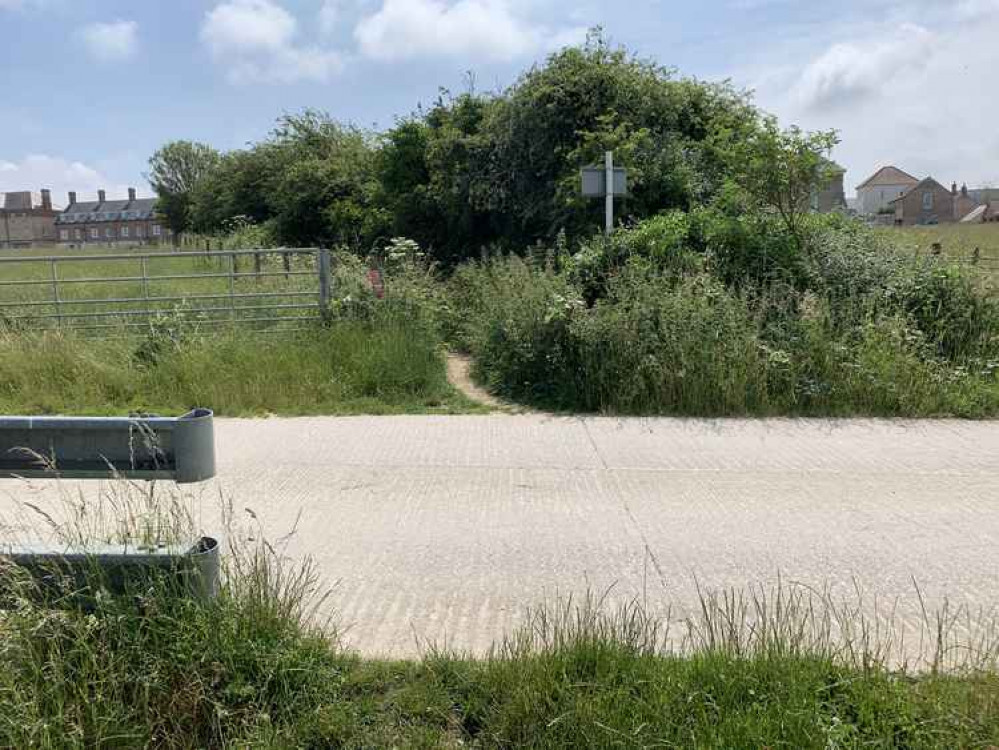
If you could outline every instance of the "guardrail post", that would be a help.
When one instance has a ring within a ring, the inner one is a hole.
[[[325,323],[329,322],[331,314],[330,306],[331,300],[331,269],[330,254],[328,248],[319,248],[318,257],[319,292],[320,318]]]

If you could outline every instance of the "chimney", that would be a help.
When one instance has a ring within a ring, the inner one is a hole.
[[[130,203],[136,201],[136,188],[128,188],[128,199]]]
[[[951,191],[953,196],[956,196],[958,192],[956,180],[952,185],[952,191]]]
[[[44,210],[51,211],[52,209],[51,190],[47,189],[41,189],[41,208]]]
[[[70,191],[68,194],[69,205],[74,205],[77,201],[77,193],[74,191]]]
[[[106,194],[105,190],[98,190],[98,202],[102,204],[106,202]],[[956,191],[956,183],[955,185],[955,193]]]
[[[968,197],[968,188],[966,184],[967,183],[963,184],[962,183],[961,193],[963,197]]]

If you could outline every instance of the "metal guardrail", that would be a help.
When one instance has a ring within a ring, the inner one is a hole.
[[[282,248],[207,252],[143,252],[81,255],[0,257],[0,323],[17,328],[59,328],[100,331],[149,327],[161,315],[170,314],[172,323],[204,325],[239,324],[259,325],[292,324],[300,325],[325,319],[330,303],[331,254],[324,248]],[[124,289],[126,294],[83,295],[87,287]],[[180,293],[159,293],[155,290],[165,284],[186,286],[191,290]],[[101,270],[111,264],[130,266],[117,275],[102,275]],[[84,273],[66,274],[67,265],[79,270],[82,264]],[[153,274],[158,263],[175,266]],[[13,269],[26,269],[26,276],[18,279]],[[280,259],[281,267],[273,268],[273,261]],[[207,283],[209,289],[192,288]],[[300,261],[309,258],[307,267]]]
[[[171,478],[180,483],[199,482],[215,476],[213,412],[199,408],[179,418],[144,417],[130,418],[0,417],[0,476],[85,479],[123,476],[142,479]],[[22,575],[0,569],[0,610],[27,595],[47,606],[93,608],[101,591],[142,598],[151,586],[163,589],[165,593],[207,601],[215,597],[219,586],[220,562],[219,543],[205,536],[190,546],[165,546],[121,545],[80,548],[25,548],[0,545],[0,564],[18,569]]]
[[[145,595],[151,585],[163,587],[168,594],[206,601],[216,598],[220,577],[220,545],[216,539],[203,537],[191,546],[160,546],[149,548],[123,545],[91,547],[84,549],[53,549],[13,547],[0,550],[0,557],[20,569],[33,584],[18,591],[17,576],[0,576],[0,609],[4,606],[3,598],[18,594],[26,594],[46,605],[92,609],[101,590],[118,596]]]
[[[141,479],[173,478],[178,483],[200,482],[215,476],[215,460],[213,412],[200,408],[178,418],[148,417],[124,418],[50,417],[0,417],[0,477],[89,479],[119,476]]]

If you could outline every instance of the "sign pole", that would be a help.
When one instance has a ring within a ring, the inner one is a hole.
[[[608,237],[612,234],[614,226],[614,160],[612,151],[606,151],[605,156],[606,184],[605,230]]]

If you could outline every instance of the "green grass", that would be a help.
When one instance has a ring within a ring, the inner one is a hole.
[[[217,602],[208,606],[147,595],[142,616],[130,602],[107,600],[96,612],[48,611],[27,601],[0,619],[0,746],[23,748],[458,748],[610,748],[617,747],[776,748],[987,748],[999,741],[999,677],[990,667],[955,673],[894,671],[875,661],[854,664],[820,648],[796,648],[786,633],[741,653],[728,646],[701,642],[683,654],[660,649],[654,625],[634,605],[615,616],[565,606],[547,619],[536,614],[531,627],[481,660],[435,652],[418,661],[389,663],[362,659],[341,646],[334,633],[307,625],[310,569],[281,567],[273,554],[260,548],[233,569]]]
[[[977,248],[981,257],[979,268],[994,280],[999,280],[999,223],[969,225],[961,224],[950,224],[920,227],[888,228],[881,230],[885,235],[894,239],[907,251],[925,255],[931,252],[934,243],[939,243],[945,255],[963,263],[970,263]]]
[[[433,336],[421,327],[399,320],[391,322],[340,321],[327,328],[295,333],[232,331],[100,338],[54,332],[36,333],[0,332],[0,413],[20,414],[120,415],[135,411],[177,415],[195,406],[206,406],[225,416],[434,413],[461,413],[478,409],[448,384],[442,351]]]

